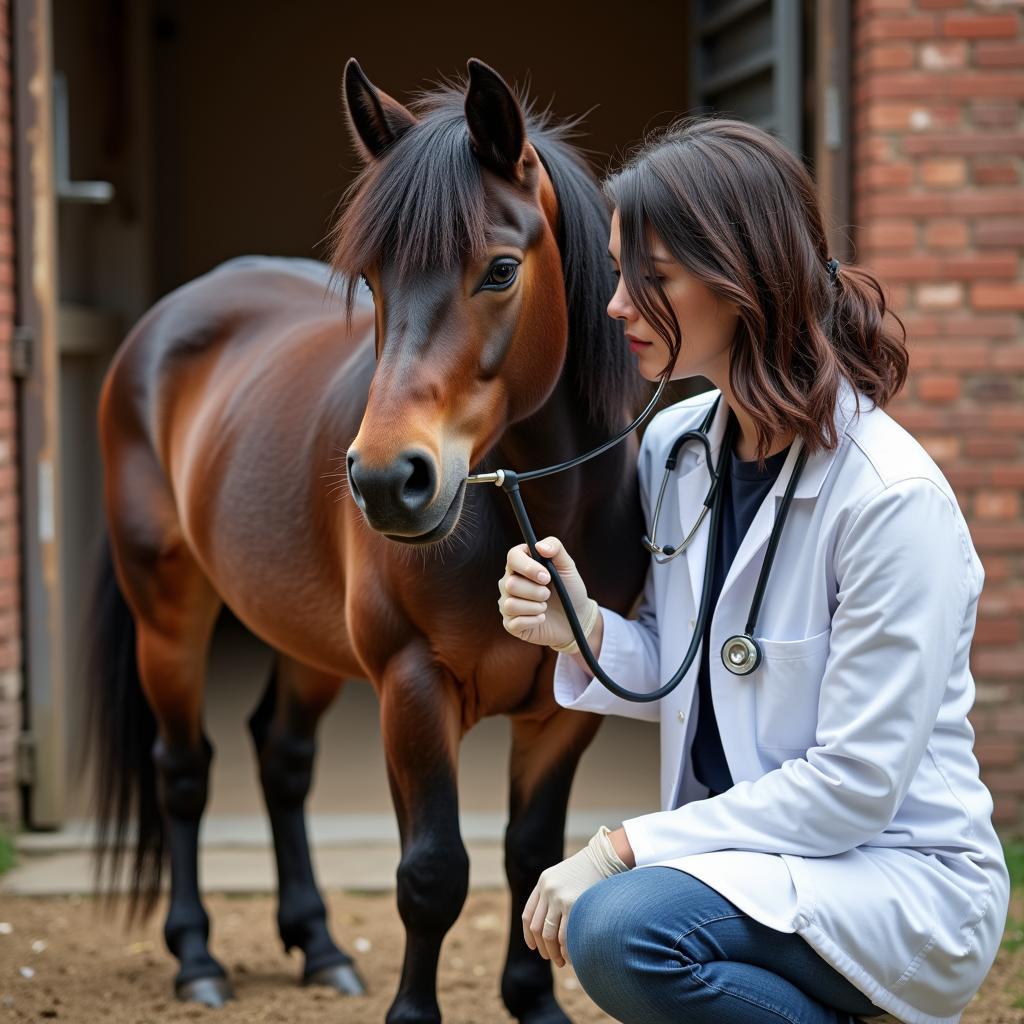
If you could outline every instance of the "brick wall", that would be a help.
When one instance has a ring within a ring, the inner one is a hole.
[[[964,3],[957,0],[856,0],[853,44],[854,173],[853,220],[858,261],[878,272],[908,329],[912,366],[907,388],[889,411],[926,446],[956,491],[986,572],[972,657],[978,699],[971,715],[982,773],[995,798],[995,820],[1003,832],[1024,832],[1024,387],[1024,276],[1021,272],[1024,220],[1022,103],[1024,95],[1024,4],[1010,0]]]
[[[14,320],[14,234],[13,229],[11,59],[9,5],[7,0],[0,0],[0,822],[13,822],[19,812],[14,781],[14,747],[20,724],[21,661],[20,642],[20,572],[17,512],[17,491],[15,435],[15,387],[10,372],[10,345]]]

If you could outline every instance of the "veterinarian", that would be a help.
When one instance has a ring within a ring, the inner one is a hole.
[[[524,543],[509,549],[498,602],[506,630],[523,641],[555,648],[554,697],[563,707],[660,723],[662,808],[599,830],[583,850],[544,871],[522,914],[525,942],[560,967],[570,960],[582,986],[599,1006],[619,1021],[663,1024],[847,1024],[859,1020],[956,1023],[995,959],[1008,912],[1009,875],[991,817],[993,802],[979,775],[968,714],[976,697],[969,657],[984,572],[952,488],[922,446],[884,411],[908,376],[905,334],[870,273],[831,259],[813,183],[803,164],[767,131],[732,119],[690,118],[645,144],[605,186],[613,208],[609,252],[620,280],[609,303],[646,379],[705,377],[715,390],[667,407],[651,420],[642,438],[637,471],[652,559],[642,599],[630,620],[596,603],[574,567],[571,538],[545,537],[536,547],[557,569],[600,667],[618,684],[640,694],[654,692],[677,672],[698,629],[701,651],[676,688],[655,703],[615,697],[586,667],[545,570]],[[721,513],[701,518],[703,503],[719,470]],[[669,461],[675,439],[705,425],[707,446],[691,437]]]

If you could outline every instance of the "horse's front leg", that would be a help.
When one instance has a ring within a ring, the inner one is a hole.
[[[457,753],[461,732],[460,695],[451,676],[431,661],[429,651],[415,644],[390,660],[380,687],[382,731],[390,786],[398,820],[401,842],[401,857],[397,872],[397,905],[406,930],[406,944],[398,992],[386,1016],[386,1024],[437,1024],[441,1019],[436,990],[437,965],[442,941],[462,909],[468,892],[469,859],[460,834],[457,793]]]
[[[303,983],[328,985],[347,995],[363,994],[366,988],[349,955],[335,944],[328,929],[326,908],[317,885],[308,844],[304,805],[311,786],[316,746],[315,734],[318,720],[342,686],[342,678],[321,673],[279,654],[261,702],[248,721],[258,756],[261,784],[271,824],[278,877],[278,929],[286,951],[298,946],[304,954]]]
[[[551,964],[525,944],[521,915],[543,869],[564,859],[564,833],[570,787],[580,758],[601,724],[598,716],[558,708],[543,716],[522,715],[512,718],[512,745],[510,768],[509,821],[505,838],[505,867],[511,893],[509,946],[501,981],[501,998],[511,1014],[524,1024],[567,1024],[569,1019],[553,997]]]

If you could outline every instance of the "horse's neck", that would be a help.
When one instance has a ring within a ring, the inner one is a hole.
[[[561,463],[589,451],[611,436],[610,432],[589,422],[576,390],[576,384],[563,375],[547,402],[535,413],[506,430],[496,448],[495,468],[509,468],[521,473]],[[576,528],[581,511],[589,504],[595,489],[606,497],[613,496],[624,483],[626,450],[624,442],[605,454],[576,468],[525,482],[522,487],[523,500],[539,538],[543,533]],[[508,506],[508,499],[502,494],[502,501]]]

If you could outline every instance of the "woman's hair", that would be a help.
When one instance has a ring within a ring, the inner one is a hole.
[[[731,349],[730,388],[756,424],[758,460],[776,435],[790,431],[801,437],[809,453],[838,445],[833,417],[842,377],[882,407],[904,386],[909,362],[904,324],[887,306],[877,278],[859,267],[842,266],[833,280],[828,267],[829,253],[814,183],[803,163],[769,132],[738,120],[703,115],[684,118],[649,140],[603,186],[620,217],[620,266],[629,295],[639,312],[668,346],[673,357],[663,374],[670,375],[683,343],[680,326],[656,274],[650,251],[651,231],[664,243],[672,257],[719,296],[738,305],[739,318]],[[887,329],[887,311],[900,329]]]

